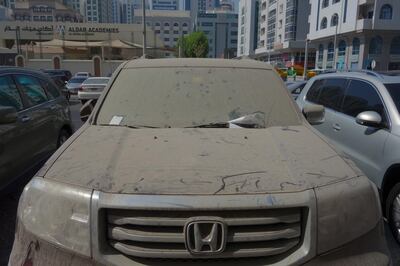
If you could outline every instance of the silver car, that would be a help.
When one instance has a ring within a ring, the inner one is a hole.
[[[85,77],[74,77],[70,79],[66,85],[66,87],[71,95],[77,95],[78,93],[79,88],[81,87],[83,82],[88,78]]]
[[[365,72],[357,72],[326,74],[318,76],[309,81],[296,101],[302,110],[311,104],[317,104],[325,106],[325,118],[315,123],[314,127],[324,135],[340,150],[354,161],[357,165],[380,189],[382,202],[386,217],[396,239],[400,243],[400,127],[400,76],[385,75],[367,71]]]
[[[246,60],[196,59],[138,59],[122,64],[103,93],[89,118],[82,128],[64,144],[25,188],[19,204],[17,230],[9,265],[107,265],[258,265],[389,265],[390,261],[386,246],[378,192],[375,185],[350,161],[340,156],[308,125],[291,98],[282,81],[272,67],[262,62]],[[312,107],[309,112],[317,116],[322,111]]]
[[[99,98],[104,89],[107,85],[110,79],[109,77],[93,77],[85,80],[82,84],[78,91],[78,98],[84,103],[85,101],[93,99],[96,100]]]

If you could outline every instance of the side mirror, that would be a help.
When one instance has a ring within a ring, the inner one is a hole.
[[[357,115],[356,119],[356,123],[361,125],[364,126],[371,127],[375,127],[377,128],[382,126],[382,118],[377,112],[373,111],[366,111]]]
[[[0,109],[0,124],[9,124],[14,123],[17,121],[18,115],[17,111],[14,107],[8,106],[1,106]]]
[[[325,120],[325,110],[324,106],[320,105],[312,104],[309,104],[305,105],[302,112],[303,112],[303,114],[307,120],[311,125],[315,125],[322,124]]]
[[[85,104],[83,104],[80,110],[80,118],[82,122],[86,122],[89,117],[91,114],[94,108],[94,106],[96,102],[94,99],[90,99],[92,100],[88,100]]]

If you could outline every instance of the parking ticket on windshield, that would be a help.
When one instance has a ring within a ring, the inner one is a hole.
[[[113,116],[109,123],[109,125],[120,125],[122,121],[124,118],[124,116]]]

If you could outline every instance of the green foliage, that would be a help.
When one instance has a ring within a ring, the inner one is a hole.
[[[179,40],[179,44],[182,48],[183,56],[185,57],[200,58],[204,58],[208,56],[209,49],[207,36],[206,36],[204,32],[198,31],[197,31],[183,37]]]

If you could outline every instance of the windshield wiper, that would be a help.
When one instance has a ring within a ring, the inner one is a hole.
[[[238,118],[225,122],[217,122],[200,125],[196,125],[187,127],[188,128],[265,128],[265,114],[262,112],[257,112],[242,116]]]
[[[227,122],[217,122],[215,123],[211,123],[199,125],[197,125],[186,127],[184,128],[229,128],[229,123]]]
[[[144,125],[127,125],[121,124],[123,125],[106,124],[99,124],[99,126],[105,126],[120,127],[124,127],[136,129],[147,128],[159,128],[159,127]]]

